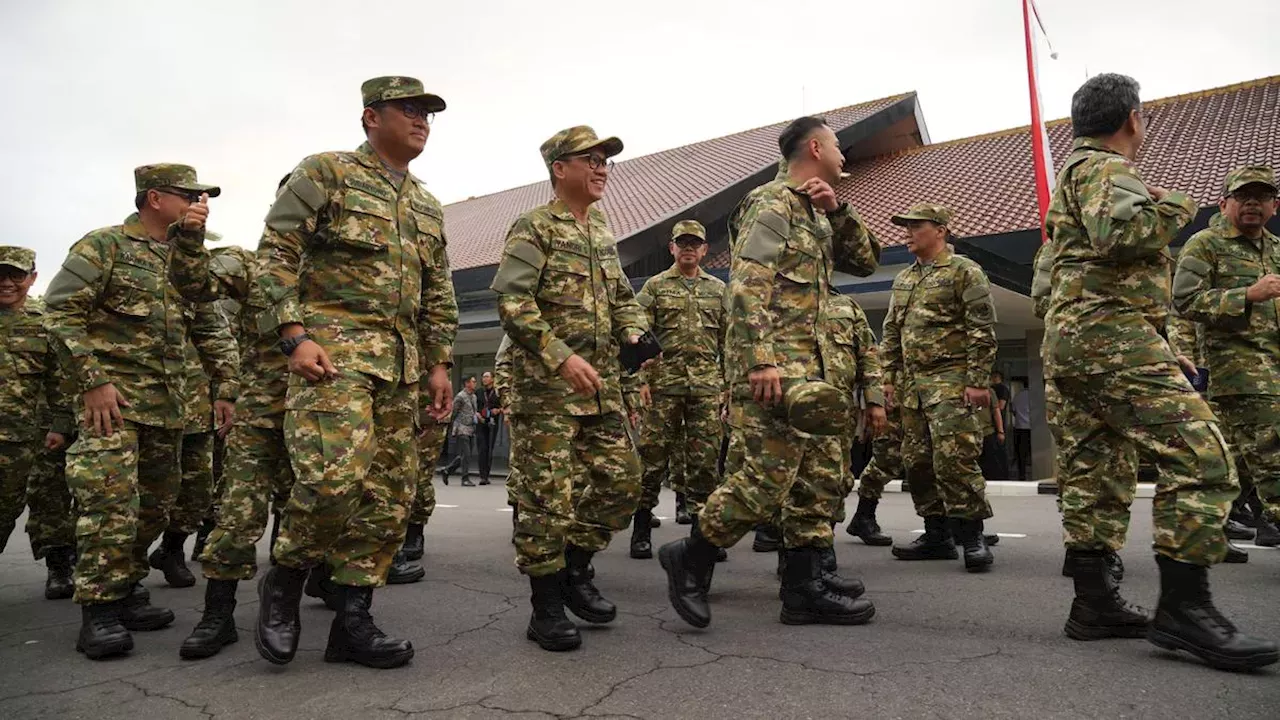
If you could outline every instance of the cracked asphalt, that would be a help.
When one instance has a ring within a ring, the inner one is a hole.
[[[786,626],[779,623],[773,556],[752,553],[748,537],[717,570],[713,590],[713,622],[705,631],[686,626],[667,605],[664,576],[657,562],[628,559],[625,532],[596,561],[598,586],[621,610],[611,626],[582,626],[585,645],[574,653],[546,653],[523,636],[528,616],[527,584],[514,569],[502,487],[437,487],[441,506],[427,529],[426,581],[377,591],[373,615],[386,632],[412,639],[418,655],[406,668],[382,671],[321,661],[331,614],[312,599],[304,600],[302,644],[295,662],[280,668],[258,658],[251,639],[257,604],[255,584],[241,583],[237,613],[241,641],[206,661],[181,661],[176,649],[198,619],[204,588],[168,589],[157,572],[147,580],[155,603],[175,609],[177,623],[159,632],[137,634],[131,656],[106,662],[89,662],[73,650],[80,615],[72,602],[43,600],[44,568],[30,561],[25,537],[12,537],[0,566],[0,718],[405,718],[798,718],[1280,718],[1280,668],[1245,675],[1215,672],[1187,657],[1166,653],[1142,640],[1071,642],[1060,632],[1071,601],[1070,581],[1060,576],[1061,549],[1055,506],[1051,497],[992,497],[996,515],[987,530],[1027,536],[1001,538],[993,573],[968,576],[958,562],[904,563],[839,533],[836,540],[842,571],[862,576],[878,609],[873,622],[864,627]],[[1280,639],[1280,551],[1257,549],[1247,565],[1221,566],[1212,573],[1218,604],[1240,627]],[[1126,596],[1142,605],[1155,603],[1158,576],[1150,554],[1150,501],[1138,500],[1128,547]],[[906,495],[891,493],[881,504],[881,525],[900,540],[919,526]],[[674,539],[687,530],[668,519],[654,533],[657,543]],[[665,492],[658,514],[671,513],[672,496]]]

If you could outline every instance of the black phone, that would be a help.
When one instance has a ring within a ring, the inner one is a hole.
[[[1194,377],[1184,371],[1193,388],[1198,392],[1202,393],[1207,392],[1209,381],[1209,369],[1204,367],[1196,367],[1196,376]]]
[[[650,331],[646,331],[640,337],[638,342],[634,344],[624,341],[621,347],[619,358],[621,364],[628,373],[633,375],[639,371],[644,362],[656,357],[662,352],[662,348],[656,336]]]

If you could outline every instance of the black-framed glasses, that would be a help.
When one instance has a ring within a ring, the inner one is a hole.
[[[614,167],[614,162],[603,155],[592,153],[583,153],[579,154],[572,154],[565,157],[571,158],[580,158],[587,161],[591,169],[596,170],[605,167],[611,171]]]
[[[157,192],[183,198],[193,205],[201,200],[202,193],[194,191],[170,188],[154,188]]]
[[[16,285],[24,282],[31,273],[24,271],[19,268],[7,265],[0,265],[0,282],[9,282]]]
[[[428,110],[425,106],[414,103],[406,102],[396,103],[404,115],[411,120],[421,118],[427,125],[431,125],[434,121],[435,113]]]
[[[1238,190],[1229,194],[1229,197],[1241,203],[1246,203],[1252,201],[1257,202],[1261,204],[1277,200],[1277,193],[1266,189],[1258,189],[1256,190]]]
[[[695,237],[692,238],[682,237],[673,241],[676,246],[683,249],[686,248],[696,248],[705,244],[705,241],[704,241]]]

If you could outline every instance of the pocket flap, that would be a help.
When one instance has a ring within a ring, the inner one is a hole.
[[[331,385],[319,384],[295,385],[291,384],[287,392],[285,406],[287,410],[301,410],[326,413],[341,413],[349,410],[351,402],[350,394],[342,389]]]

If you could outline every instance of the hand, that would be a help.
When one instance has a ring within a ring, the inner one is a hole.
[[[67,436],[60,433],[50,431],[46,435],[44,441],[44,448],[49,451],[56,451],[61,450],[67,446]]]
[[[812,204],[825,212],[833,212],[839,208],[840,203],[834,191],[828,183],[816,177],[810,179],[797,188],[799,192],[807,194]]]
[[[430,414],[437,422],[441,422],[451,417],[453,410],[453,393],[447,365],[439,364],[432,368],[427,381],[427,390],[432,398],[432,407]]]
[[[643,362],[641,366],[641,370],[648,368],[663,358],[661,351],[658,355]],[[633,335],[629,337],[629,343],[634,345],[638,344],[641,336],[637,335]]]
[[[640,385],[639,392],[642,407],[649,407],[652,403],[651,389],[648,384]]]
[[[977,408],[984,408],[989,405],[990,395],[989,390],[985,388],[969,387],[965,387],[964,398],[966,405]]]
[[[579,355],[574,354],[562,363],[558,369],[558,373],[571,387],[578,394],[589,397],[597,393],[603,388],[603,384],[598,373],[593,366]]]
[[[888,426],[887,415],[884,407],[872,405],[866,409],[866,424],[870,429],[873,437],[878,437],[884,434]]]
[[[234,415],[235,405],[234,401],[218,399],[214,401],[214,407],[216,430],[218,436],[225,439],[232,427],[234,420]]]
[[[630,411],[628,414],[628,420],[632,429],[634,430],[638,430],[640,425],[640,416],[638,412],[634,411]]]
[[[1178,363],[1187,375],[1193,380],[1198,379],[1198,368],[1192,360],[1179,354],[1176,358]]]
[[[753,397],[758,403],[767,407],[783,400],[781,385],[781,376],[776,366],[765,366],[749,372],[749,382]]]
[[[998,443],[1002,445],[1005,443],[1006,434],[1003,432],[997,432],[996,434]]]
[[[895,406],[895,387],[891,384],[884,384],[882,387],[885,399],[885,403],[884,408],[886,412],[892,410]]]
[[[124,421],[120,407],[130,407],[130,403],[117,391],[112,383],[108,383],[83,393],[85,409],[84,426],[101,436],[110,437],[114,428],[124,429]]]
[[[207,193],[203,193],[199,201],[190,205],[180,220],[180,225],[183,230],[190,231],[196,231],[204,228],[208,218],[209,210],[208,202],[209,196]]]
[[[1246,299],[1252,303],[1256,303],[1280,297],[1280,276],[1272,274],[1266,274],[1246,290]]]
[[[290,372],[301,376],[309,382],[314,383],[336,378],[340,374],[332,363],[323,347],[313,340],[307,339],[297,346],[289,357],[288,368]]]
[[[1148,192],[1155,201],[1158,202],[1162,201],[1169,193],[1167,189],[1144,182],[1145,185]]]

